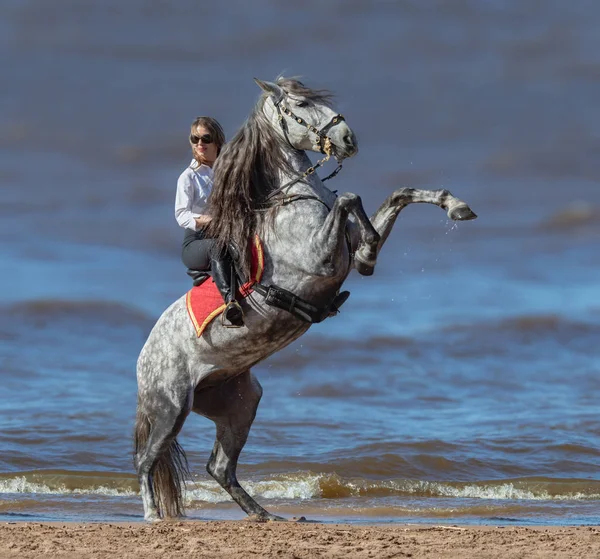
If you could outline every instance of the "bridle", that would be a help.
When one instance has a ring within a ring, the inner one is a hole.
[[[315,172],[320,167],[331,158],[332,146],[331,139],[327,136],[327,132],[334,126],[346,120],[342,114],[337,114],[332,117],[329,122],[320,129],[317,128],[296,115],[287,107],[283,103],[283,95],[273,102],[278,114],[278,120],[285,139],[292,149],[296,149],[290,141],[288,134],[288,127],[284,117],[284,114],[306,128],[317,136],[318,140],[315,146],[325,157],[320,160],[314,165],[310,167],[299,176],[271,192],[264,200],[265,203],[284,190]],[[342,164],[338,164],[337,168],[320,182],[324,182],[336,176],[342,170]]]
[[[315,145],[322,154],[330,155],[330,148],[331,140],[326,134],[332,127],[345,120],[344,116],[340,114],[334,115],[330,121],[324,126],[320,130],[296,115],[287,107],[282,102],[284,97],[282,96],[275,100],[274,104],[278,113],[278,119],[285,138],[289,145],[294,149],[296,149],[291,143],[288,136],[288,128],[282,113],[284,113],[289,117],[312,132],[318,137],[318,141]]]

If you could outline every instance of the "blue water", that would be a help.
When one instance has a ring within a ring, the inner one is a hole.
[[[136,399],[135,361],[160,312],[190,287],[178,256],[180,234],[172,214],[176,178],[188,161],[187,125],[199,113],[216,115],[230,137],[250,110],[259,92],[251,78],[273,79],[278,73],[305,74],[306,84],[331,88],[362,149],[330,186],[360,194],[369,213],[397,186],[448,188],[477,211],[479,220],[455,225],[437,207],[414,206],[403,211],[370,279],[352,274],[345,287],[353,293],[339,316],[313,327],[304,337],[254,369],[265,392],[239,468],[240,480],[268,510],[287,516],[303,515],[327,521],[584,524],[600,522],[600,423],[598,419],[600,304],[598,281],[600,222],[597,116],[599,48],[594,4],[487,2],[333,5],[276,6],[262,2],[219,7],[196,22],[194,2],[146,9],[136,2],[53,3],[51,10],[32,2],[5,2],[0,23],[4,80],[0,142],[0,519],[142,520],[142,509],[131,462],[131,437]],[[193,518],[241,518],[241,513],[204,473],[215,430],[204,418],[190,417],[180,437],[193,469],[186,491],[188,512]]]

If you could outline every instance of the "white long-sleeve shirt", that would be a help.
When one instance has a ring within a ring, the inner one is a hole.
[[[207,199],[212,189],[213,183],[213,172],[212,168],[206,165],[198,165],[196,161],[192,160],[191,164],[180,176],[177,182],[177,187],[175,203],[175,216],[178,223],[181,227],[195,230],[197,229],[195,218],[206,214]]]

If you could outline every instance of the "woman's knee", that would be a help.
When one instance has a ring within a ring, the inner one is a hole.
[[[191,269],[204,271],[210,269],[210,254],[213,243],[210,239],[195,240],[182,248],[182,260],[185,266]]]

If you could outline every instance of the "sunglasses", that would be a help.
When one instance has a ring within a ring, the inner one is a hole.
[[[200,142],[205,145],[214,143],[213,142],[213,137],[209,134],[205,134],[201,136],[197,136],[191,133],[190,138],[190,142],[195,145],[199,143]]]

